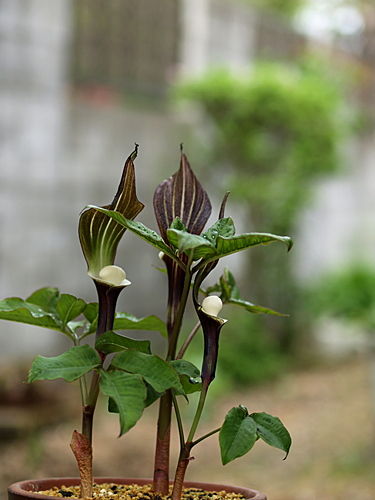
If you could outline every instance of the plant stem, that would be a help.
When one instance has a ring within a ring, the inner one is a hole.
[[[157,432],[155,456],[153,483],[153,490],[154,494],[168,495],[169,489],[169,459],[170,437],[171,416],[172,410],[172,405],[171,392],[167,391],[160,399],[159,408],[159,414],[157,428]]]
[[[83,407],[82,428],[82,434],[86,436],[89,440],[91,444],[92,442],[93,418],[97,400],[98,399],[99,391],[100,375],[96,370],[93,374],[89,395],[87,400],[87,404]]]
[[[203,409],[209,385],[209,381],[203,380],[200,397],[192,426],[186,443],[182,447],[175,475],[172,494],[172,500],[180,500],[181,498],[183,483],[186,472],[190,459],[190,452],[193,446],[204,439],[206,437],[218,431],[216,430],[199,439],[195,442],[192,441],[197,428]]]
[[[188,263],[185,278],[184,286],[179,307],[176,318],[174,323],[172,332],[168,348],[167,359],[175,359],[176,352],[178,339],[186,306],[187,301],[190,289],[191,279],[192,275],[190,267],[192,263],[193,257],[193,252],[191,252]]]
[[[207,394],[209,384],[207,381],[203,380],[202,385],[202,387],[196,413],[187,439],[187,442],[192,442],[202,413]]]
[[[201,325],[200,321],[196,324],[191,332],[185,341],[178,354],[176,358],[177,359],[182,359],[185,353],[187,348],[194,337],[198,330]]]
[[[155,457],[153,483],[153,490],[155,494],[168,495],[169,489],[169,465],[170,443],[170,431],[172,408],[172,396],[171,391],[167,391],[160,399],[157,435]],[[190,288],[192,274],[190,269],[193,259],[193,252],[191,252],[186,269],[185,279],[178,310],[171,328],[172,331],[169,340],[167,359],[175,359],[178,339],[186,306]]]
[[[117,300],[122,288],[116,287],[112,287],[94,280],[95,285],[98,293],[99,309],[98,324],[96,334],[96,340],[101,334],[113,329],[114,318]],[[87,397],[86,403],[83,408],[82,425],[82,432],[89,440],[92,444],[93,417],[99,393],[100,381],[100,372],[94,371],[93,374],[89,393]],[[106,357],[102,352],[98,351],[103,363]]]
[[[87,391],[87,383],[85,374],[79,378],[80,390],[81,393],[82,407],[85,407],[87,403],[88,392]],[[75,346],[79,346],[80,344],[80,337],[79,337],[75,334],[73,338],[73,341]]]
[[[172,500],[180,500],[181,498],[182,490],[184,479],[186,472],[190,459],[190,454],[192,443],[187,442],[184,447],[180,454],[178,465],[176,470],[172,493]]]
[[[191,448],[205,439],[215,434],[215,433],[220,432],[221,428],[221,427],[218,428],[206,434],[192,443]]]
[[[180,440],[181,450],[181,454],[185,446],[185,442],[184,435],[182,420],[178,404],[177,399],[173,391],[171,391],[173,403],[175,411],[178,428]]]

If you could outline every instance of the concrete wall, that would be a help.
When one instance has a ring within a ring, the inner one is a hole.
[[[318,183],[315,188],[315,197],[310,207],[301,214],[299,228],[299,239],[297,247],[296,266],[297,271],[302,280],[315,280],[328,271],[336,270],[356,262],[365,262],[375,267],[375,144],[373,132],[368,135],[353,139],[346,147],[341,172]]]
[[[184,139],[183,128],[167,111],[153,108],[142,111],[130,102],[123,106],[115,100],[99,101],[85,98],[72,99],[68,81],[68,58],[71,39],[71,2],[67,0],[3,0],[0,4],[0,185],[0,297],[17,296],[25,298],[42,286],[54,286],[90,301],[96,300],[95,288],[87,275],[77,233],[79,213],[88,204],[104,205],[111,202],[117,189],[125,159],[133,151],[135,141],[141,145],[136,163],[139,199],[148,206],[138,219],[156,228],[152,208],[152,194],[158,183],[179,168],[179,145]],[[119,307],[138,315],[160,312],[166,298],[159,290],[166,278],[150,265],[160,265],[157,254],[131,234],[126,234],[120,246],[116,262],[124,268],[133,284],[121,295]],[[67,344],[58,333],[8,322],[0,322],[0,358],[4,360],[10,355],[30,357],[40,354],[58,353]]]
[[[189,158],[197,157],[188,127],[195,123],[194,113],[189,117],[159,106],[140,107],[130,99],[125,103],[115,95],[100,98],[86,95],[73,98],[68,85],[69,49],[71,41],[71,1],[67,0],[1,0],[0,8],[0,297],[17,296],[25,298],[37,288],[49,285],[91,301],[96,300],[95,290],[88,277],[77,234],[79,213],[88,204],[104,205],[111,202],[116,190],[125,160],[137,141],[140,145],[136,166],[138,197],[147,206],[137,219],[156,229],[152,206],[152,196],[156,185],[179,168],[179,143],[184,141]],[[375,195],[374,163],[375,153],[373,136],[350,145],[346,168],[341,175],[318,184],[316,202],[301,218],[301,233],[292,253],[302,279],[317,275],[325,269],[359,257],[374,260],[375,233],[374,229]],[[254,33],[244,28],[246,18],[240,5],[225,15],[227,5],[217,0],[197,3],[187,0],[181,4],[185,27],[181,52],[182,71],[188,74],[198,74],[209,64],[232,61],[234,67],[244,67],[252,59],[254,51]],[[125,269],[132,284],[120,297],[119,308],[138,315],[149,313],[163,314],[165,303],[165,277],[151,266],[160,264],[156,252],[131,234],[126,234],[120,245],[116,262]],[[9,322],[0,322],[0,358],[4,360],[10,355],[30,357],[38,353],[55,353],[63,348],[58,333],[23,327]],[[190,23],[194,13],[199,16],[196,26],[206,29],[205,36]],[[205,174],[201,172],[200,177],[204,183]],[[219,38],[224,31],[228,36]]]
[[[27,295],[32,289],[48,282],[55,274],[54,256],[59,250],[63,238],[55,223],[57,211],[56,200],[59,192],[57,178],[62,137],[66,111],[66,81],[67,59],[70,30],[69,14],[70,4],[69,0],[3,0],[0,4],[0,110],[0,233],[0,295]],[[9,323],[1,325],[1,357],[16,347],[22,352],[33,348],[36,332]],[[49,333],[40,337],[48,344],[53,335]],[[48,238],[54,247],[50,248],[43,243]]]

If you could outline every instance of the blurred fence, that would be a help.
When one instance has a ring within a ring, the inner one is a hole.
[[[179,33],[178,12],[178,0],[113,0],[77,0],[73,3],[75,24],[75,36],[72,49],[72,78],[75,83],[101,84],[149,93],[159,93],[163,91],[176,64]]]
[[[71,78],[75,84],[103,85],[146,94],[163,94],[181,67],[187,75],[199,66],[198,61],[202,62],[200,70],[214,64],[228,64],[232,67],[238,68],[251,64],[254,59],[260,56],[274,58],[293,58],[301,53],[306,44],[305,38],[293,31],[289,25],[278,18],[239,3],[220,0],[201,0],[197,2],[190,0],[137,0],[77,0],[73,3],[74,27],[74,37],[72,49],[72,69]]]

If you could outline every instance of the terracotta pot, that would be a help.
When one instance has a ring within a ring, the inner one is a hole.
[[[46,496],[41,497],[37,492],[50,489],[56,486],[60,488],[63,484],[68,487],[80,484],[78,478],[49,478],[51,479],[28,480],[12,484],[8,489],[8,500],[23,500],[27,499],[42,500],[52,499],[56,500],[56,497]],[[255,490],[238,487],[219,484],[196,482],[186,481],[183,486],[203,489],[209,491],[220,491],[224,490],[228,492],[241,493],[246,499],[257,500],[267,500],[264,494]],[[97,484],[106,483],[111,483],[127,485],[128,484],[137,484],[142,485],[147,484],[151,484],[152,480],[148,479],[130,478],[107,478],[101,477],[94,480]]]

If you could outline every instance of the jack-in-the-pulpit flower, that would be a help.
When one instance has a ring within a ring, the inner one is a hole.
[[[122,268],[114,265],[117,247],[126,229],[107,215],[93,208],[89,208],[81,213],[79,224],[79,236],[81,245],[88,267],[88,274],[93,280],[97,289],[99,301],[99,314],[97,332],[97,337],[107,331],[112,330],[115,314],[115,309],[118,297],[122,289],[131,284]],[[133,219],[140,213],[144,206],[137,198],[136,194],[134,164],[133,162],[137,155],[138,145],[126,161],[118,189],[111,204],[102,208],[104,208],[118,212],[128,219]]]
[[[165,243],[171,247],[167,236],[167,232],[175,221],[179,219],[189,233],[200,235],[211,213],[211,203],[206,192],[195,176],[181,147],[181,158],[179,170],[172,176],[161,183],[157,188],[154,195],[154,210],[160,233]],[[167,269],[168,281],[167,329],[168,333],[168,357],[174,359],[176,355],[177,340],[180,328],[178,316],[184,289],[186,276],[184,269],[168,256],[159,254]],[[169,392],[161,398],[158,424],[157,443],[155,456],[154,491],[164,494],[168,494],[169,464],[169,448],[171,413],[172,405],[171,395]],[[183,254],[178,256],[183,263],[187,264],[187,256]]]
[[[173,222],[178,217],[189,233],[200,235],[211,213],[211,203],[207,194],[195,176],[181,147],[181,160],[179,170],[172,176],[161,183],[157,188],[154,195],[154,210],[160,233],[165,243],[169,245],[167,233]],[[168,275],[168,304],[167,321],[168,335],[171,335],[180,303],[185,280],[184,270],[165,254],[162,259],[166,266]],[[186,254],[179,257],[186,263]]]
[[[113,266],[118,244],[122,237],[126,229],[108,216],[93,208],[90,208],[82,212],[79,223],[79,237],[81,245],[88,267],[88,274],[95,281],[108,281],[99,274],[109,266]],[[137,198],[135,183],[134,160],[137,156],[138,146],[136,146],[135,150],[126,160],[118,190],[111,204],[103,207],[120,213],[125,217],[132,220],[141,212],[144,206]],[[121,282],[114,286],[125,286],[131,283],[120,284]]]
[[[216,296],[207,296],[202,302],[201,306],[198,301],[199,277],[197,277],[193,292],[193,302],[202,327],[204,339],[204,350],[201,375],[202,385],[207,389],[215,377],[219,346],[219,337],[221,329],[227,321],[217,316],[222,307],[222,302],[220,298]]]

